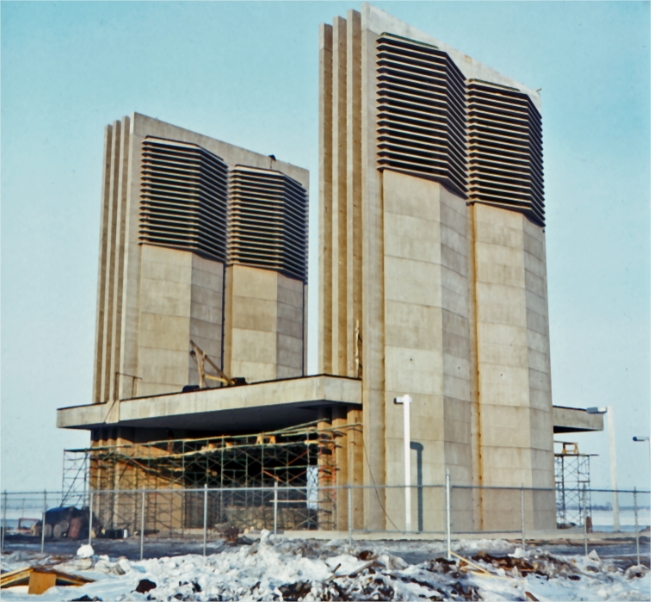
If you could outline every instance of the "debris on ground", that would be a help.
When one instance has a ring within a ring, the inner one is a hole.
[[[46,591],[55,586],[80,586],[91,582],[94,580],[74,574],[68,573],[48,567],[40,566],[27,566],[27,567],[3,573],[0,578],[0,587],[3,589],[8,589],[19,586],[27,586],[28,594],[41,594]]]
[[[645,566],[637,565],[623,569],[593,553],[587,556],[557,556],[534,546],[524,550],[504,541],[463,542],[448,559],[441,545],[423,542],[418,554],[429,556],[425,561],[409,562],[387,549],[386,542],[369,542],[350,545],[341,541],[292,540],[277,538],[264,530],[257,539],[232,533],[230,544],[205,557],[192,554],[135,561],[105,556],[54,558],[40,558],[41,563],[48,561],[50,568],[94,581],[74,588],[57,585],[48,589],[38,599],[56,601],[88,600],[119,601],[135,600],[198,601],[227,600],[291,600],[307,602],[338,600],[521,600],[527,602],[555,600],[649,600],[651,574]],[[17,569],[31,561],[27,555],[13,554],[5,556],[3,566]],[[3,589],[3,600],[28,600],[27,592],[16,588]]]

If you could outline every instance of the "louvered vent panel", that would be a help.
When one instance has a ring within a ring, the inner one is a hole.
[[[228,230],[228,263],[244,264],[278,271],[288,276],[307,282],[307,219],[308,205],[306,191],[297,181],[277,171],[237,166],[230,172]]]
[[[472,79],[468,84],[469,191],[470,200],[521,211],[533,221],[541,225],[545,224],[544,201],[541,116],[528,95],[513,89],[498,86]]]
[[[226,261],[226,235],[228,171],[226,163],[215,155],[196,145],[155,138],[145,138],[142,148],[142,170],[139,242],[144,243],[187,250],[220,261]]]
[[[447,54],[433,46],[384,33],[377,41],[378,101],[378,152],[380,169],[389,169],[440,181],[465,198],[467,190],[466,182],[467,156],[466,145],[465,78]]]

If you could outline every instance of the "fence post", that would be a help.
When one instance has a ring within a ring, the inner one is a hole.
[[[274,487],[273,510],[273,532],[275,536],[277,533],[277,519],[278,497],[278,482],[274,480]]]
[[[524,492],[524,487],[522,483],[521,487],[520,496],[521,523],[521,532],[522,548],[524,552],[525,546],[525,515]]]
[[[588,553],[587,530],[587,517],[586,494],[586,486],[587,485],[583,484],[582,493],[582,499],[583,513],[584,521],[583,519],[584,527],[584,553],[587,557]]]
[[[637,565],[640,565],[640,555],[639,540],[638,517],[637,494],[636,486],[634,489],[633,493],[634,507],[635,529],[636,551]]]
[[[6,513],[7,515],[7,493],[6,488],[4,492],[3,509],[3,517],[2,534],[2,538],[0,550],[4,553],[4,547],[5,535],[7,524]],[[24,511],[23,514],[24,516]]]
[[[347,506],[348,510],[347,514],[348,528],[348,540],[350,546],[352,543],[353,515],[352,492],[351,485],[348,485],[347,496]]]
[[[89,528],[88,541],[88,545],[91,545],[92,536],[93,518],[93,499],[94,501],[93,491],[90,492],[89,509]]]
[[[41,545],[41,553],[44,553],[44,544],[45,538],[46,522],[47,500],[47,493],[44,489],[44,504],[42,524]]]
[[[204,486],[204,501],[203,524],[203,555],[205,558],[206,554],[207,532],[208,496],[208,488],[206,483]]]
[[[143,560],[144,548],[144,541],[145,519],[145,489],[143,486],[141,496],[141,518],[140,541],[140,560]]]
[[[452,559],[451,548],[451,520],[450,497],[450,476],[449,467],[446,470],[445,492],[446,500],[446,528],[447,550],[447,559],[450,560]]]

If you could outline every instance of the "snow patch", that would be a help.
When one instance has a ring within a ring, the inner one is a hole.
[[[89,558],[93,556],[94,555],[94,551],[93,547],[89,544],[85,544],[80,546],[80,547],[77,551],[77,556],[81,558]]]

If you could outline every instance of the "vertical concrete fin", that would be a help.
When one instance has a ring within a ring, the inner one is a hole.
[[[470,346],[471,425],[471,442],[473,486],[481,487],[483,483],[483,471],[481,449],[481,411],[479,383],[478,343],[477,320],[476,285],[476,245],[475,204],[467,204],[467,211],[468,269],[469,328]],[[474,490],[475,500],[473,507],[473,521],[476,529],[483,529],[483,505],[481,490]]]
[[[361,223],[361,16],[359,12],[350,9],[347,16],[347,83],[346,87],[347,99],[347,263],[348,284],[347,289],[347,330],[346,334],[347,354],[347,376],[360,377],[361,339],[358,335],[361,324],[361,288],[362,254]]]
[[[384,407],[385,403],[384,336],[384,292],[383,203],[381,178],[377,169],[376,152],[376,104],[377,88],[376,65],[376,45],[377,35],[367,28],[368,6],[364,4],[362,14],[362,79],[361,83],[362,131],[361,141],[362,153],[362,254],[364,258],[364,268],[362,272],[362,301],[364,309],[362,317],[362,363],[364,376],[362,384],[363,420],[363,441],[366,458],[364,464],[364,482],[368,484],[385,484],[385,432]],[[384,489],[364,489],[364,519],[366,529],[385,529]]]
[[[121,375],[121,354],[122,308],[126,217],[126,202],[129,164],[129,117],[124,117],[122,123],[122,133],[119,150],[119,157],[116,212],[116,234],[115,243],[116,263],[114,271],[112,335],[113,345],[111,351],[111,373],[109,399],[118,399],[129,397],[132,390],[130,379]]]
[[[100,240],[97,293],[96,338],[93,395],[93,402],[98,403],[105,400],[102,393],[102,379],[103,369],[106,353],[104,330],[105,297],[106,281],[107,240],[108,214],[109,207],[110,173],[113,127],[108,124],[105,128],[104,145],[104,158],[102,170],[102,200],[100,220]]]
[[[319,31],[320,38],[319,59],[319,184],[319,272],[320,276],[319,289],[319,348],[318,373],[332,373],[332,367],[332,36],[332,26],[321,23]]]
[[[111,159],[109,179],[109,203],[107,221],[106,282],[105,293],[104,330],[106,357],[103,367],[102,382],[102,400],[110,400],[112,377],[111,371],[111,360],[113,343],[114,294],[116,255],[116,227],[118,196],[119,185],[118,187],[120,159],[119,155],[121,140],[121,122],[115,121],[113,127],[113,133],[111,149]]]
[[[346,217],[347,203],[347,176],[347,152],[346,69],[347,65],[346,56],[346,20],[336,16],[333,22],[333,64],[332,71],[333,119],[332,162],[333,166],[332,177],[332,285],[332,321],[333,337],[332,350],[333,374],[345,375],[347,371],[347,282],[347,221]]]
[[[136,376],[141,376],[138,365],[140,276],[141,247],[138,243],[141,181],[141,166],[142,162],[141,149],[142,136],[138,134],[139,120],[143,117],[134,112],[128,120],[128,149],[126,173],[124,208],[125,213],[124,246],[122,294],[122,312],[119,372]],[[137,395],[139,381],[128,378],[124,385],[128,390],[128,396]]]

